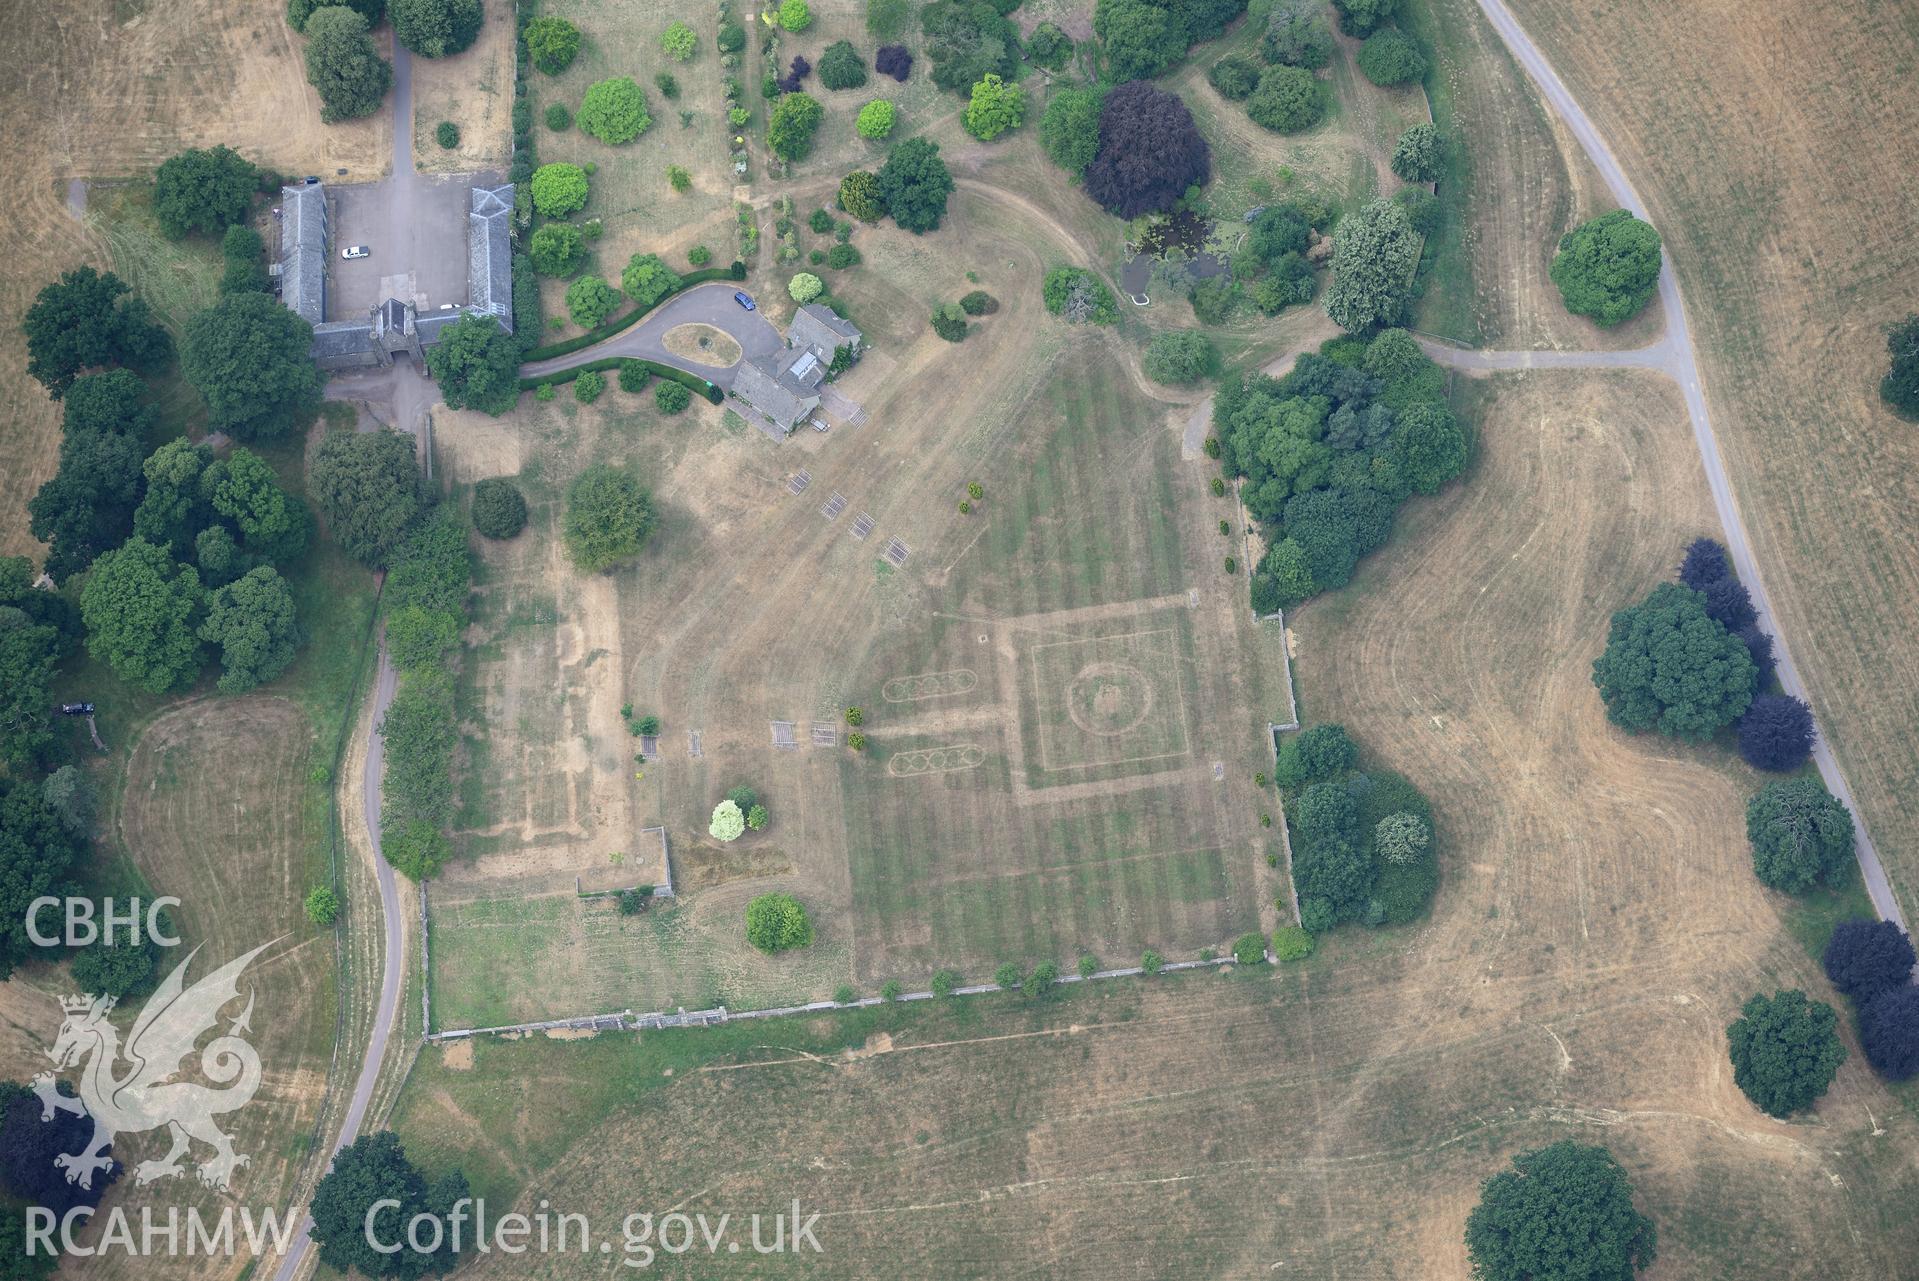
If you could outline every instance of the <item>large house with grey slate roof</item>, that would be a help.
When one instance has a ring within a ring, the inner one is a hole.
[[[388,298],[371,307],[365,319],[326,320],[326,278],[329,244],[326,194],[322,183],[288,186],[282,189],[281,244],[278,271],[283,304],[314,326],[313,356],[322,369],[337,370],[391,365],[396,354],[409,354],[424,364],[424,348],[436,344],[443,329],[464,314],[493,315],[509,332],[513,326],[510,234],[515,191],[512,185],[471,188],[467,226],[468,254],[468,298],[463,306],[419,316],[414,301]]]
[[[824,306],[811,302],[800,307],[789,327],[785,348],[747,361],[739,367],[730,391],[788,434],[820,405],[819,390],[841,348],[849,346],[857,357],[864,337],[859,329]]]

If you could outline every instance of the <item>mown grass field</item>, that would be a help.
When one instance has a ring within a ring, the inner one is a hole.
[[[1919,16],[1901,6],[1701,13],[1683,21],[1650,5],[1626,4],[1604,25],[1580,5],[1531,0],[1515,9],[1614,148],[1665,236],[1685,289],[1710,410],[1770,594],[1821,719],[1908,913],[1919,889],[1914,820],[1906,798],[1919,776],[1910,728],[1919,711],[1919,648],[1905,615],[1919,583],[1919,561],[1908,535],[1919,439],[1876,396],[1887,363],[1883,327],[1913,311],[1919,292],[1919,244],[1910,233],[1919,103],[1908,90],[1919,55]]]
[[[1723,1029],[1748,994],[1791,985],[1832,1000],[1813,956],[1834,919],[1859,905],[1856,886],[1797,903],[1763,890],[1750,874],[1742,802],[1759,781],[1725,750],[1622,735],[1606,723],[1588,676],[1610,610],[1669,573],[1669,549],[1711,528],[1711,512],[1678,396],[1644,375],[1533,374],[1462,383],[1460,406],[1479,421],[1479,456],[1467,485],[1408,508],[1395,555],[1371,561],[1350,590],[1294,612],[1306,720],[1343,720],[1379,762],[1408,774],[1432,796],[1448,841],[1441,890],[1429,920],[1401,932],[1342,931],[1294,968],[1094,985],[1036,1002],[1010,995],[681,1033],[482,1044],[422,1057],[396,1123],[404,1139],[436,1168],[458,1162],[490,1198],[547,1201],[605,1222],[640,1208],[765,1215],[797,1198],[823,1215],[817,1274],[970,1276],[1041,1267],[1049,1276],[1165,1275],[1465,1278],[1462,1226],[1479,1182],[1516,1151],[1560,1138],[1606,1143],[1625,1165],[1660,1233],[1660,1273],[1815,1278],[1893,1276],[1919,1240],[1909,1218],[1919,1114],[1851,1057],[1812,1117],[1780,1124],[1755,1111],[1729,1079]],[[1118,839],[1112,818],[1052,833],[1054,847]],[[732,1258],[665,1262],[682,1275],[753,1269]],[[547,1257],[545,1276],[584,1275],[600,1263]],[[1017,924],[1020,899],[996,909]]]

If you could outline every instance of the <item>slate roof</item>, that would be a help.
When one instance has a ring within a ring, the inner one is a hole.
[[[371,324],[364,321],[337,321],[314,326],[313,353],[316,360],[323,361],[372,353],[374,349]]]
[[[788,334],[788,345],[809,347],[820,353],[823,359],[830,360],[832,354],[839,346],[851,343],[857,346],[863,337],[859,329],[819,303],[809,303],[801,306],[795,315]]]
[[[468,235],[469,261],[469,307],[476,312],[494,315],[508,331],[512,330],[511,223],[514,205],[514,188],[511,183],[494,188],[475,187],[471,190]]]
[[[788,432],[807,414],[817,407],[819,399],[811,387],[819,382],[816,374],[811,385],[791,372],[801,359],[813,359],[814,366],[818,363],[810,351],[782,352],[756,358],[742,364],[737,371],[731,390]]]
[[[327,234],[325,197],[321,184],[303,184],[282,188],[281,255],[281,278],[282,300],[288,308],[316,327],[323,322]]]
[[[415,329],[422,346],[432,346],[439,341],[443,329],[468,313],[466,309],[456,309],[449,311],[437,311],[424,315],[415,315]]]

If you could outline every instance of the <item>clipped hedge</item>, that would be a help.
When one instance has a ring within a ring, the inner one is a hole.
[[[520,391],[531,391],[547,385],[557,386],[572,382],[582,373],[615,370],[628,365],[637,365],[659,378],[677,383],[717,405],[723,403],[723,394],[715,384],[690,372],[656,362],[633,357],[606,357],[563,370],[536,377],[524,377],[519,380]]]
[[[667,294],[651,305],[639,306],[578,336],[532,349],[523,358],[529,362],[553,358],[586,349],[628,328],[674,294]],[[745,263],[736,260],[728,266],[707,268],[683,274],[680,278],[680,286],[674,293],[682,292],[695,285],[721,280],[743,281],[746,277]]]

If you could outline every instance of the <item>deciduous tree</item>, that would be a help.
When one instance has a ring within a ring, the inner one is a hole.
[[[1440,175],[1443,162],[1442,144],[1436,127],[1429,123],[1420,123],[1410,127],[1402,133],[1396,142],[1390,163],[1395,175],[1407,182],[1428,183],[1436,181]]]
[[[437,58],[459,53],[473,44],[483,24],[484,12],[481,0],[388,0],[388,13],[396,40],[407,49],[423,57]]]
[[[1189,188],[1204,186],[1211,177],[1210,151],[1182,100],[1143,81],[1123,84],[1107,94],[1101,108],[1098,149],[1084,176],[1088,195],[1115,215],[1127,219],[1171,209]]]
[[[306,23],[305,65],[309,82],[316,88],[322,103],[322,120],[331,123],[367,116],[379,111],[392,81],[392,66],[381,57],[368,32],[367,20],[359,13],[343,5],[329,5],[314,10]]]
[[[617,308],[622,294],[597,275],[583,275],[569,285],[563,298],[570,317],[576,325],[586,329],[592,329],[604,322]]]
[[[145,495],[134,516],[134,535],[163,548],[176,560],[185,560],[192,554],[198,533],[211,521],[211,510],[202,484],[207,469],[215,459],[211,447],[181,437],[167,442],[146,459],[142,469],[146,479]]]
[[[917,234],[937,229],[946,211],[948,197],[954,189],[953,181],[939,154],[939,144],[920,138],[911,138],[894,147],[877,175],[879,199],[900,227]]]
[[[200,476],[201,491],[213,514],[231,523],[246,553],[256,560],[286,567],[304,554],[310,530],[310,516],[301,500],[284,489],[270,466],[257,453],[237,447],[226,458],[213,460]]]
[[[1890,328],[1888,335],[1889,368],[1880,385],[1880,396],[1894,412],[1909,420],[1919,421],[1919,312]]]
[[[165,550],[137,537],[96,559],[82,591],[82,615],[86,623],[88,652],[128,683],[159,695],[188,687],[197,676],[204,654],[195,631],[204,603],[204,594],[196,569],[175,563]]]
[[[312,325],[265,293],[232,293],[187,321],[181,352],[181,371],[205,399],[213,425],[240,441],[277,439],[287,434],[319,404],[322,377],[312,357]]]
[[[652,124],[643,89],[629,76],[617,76],[599,81],[589,87],[575,116],[576,124],[581,131],[609,145],[623,144],[639,136]]]
[[[1362,38],[1371,34],[1394,17],[1398,0],[1333,0],[1341,30],[1348,35]]]
[[[1187,32],[1176,14],[1147,0],[1096,0],[1092,29],[1104,46],[1110,74],[1115,81],[1146,80],[1162,74],[1183,57],[1190,42]]]
[[[329,4],[342,4],[360,14],[365,20],[369,29],[377,26],[384,20],[386,11],[386,0],[288,0],[287,17],[289,25],[296,31],[304,33],[308,20],[314,11]]]
[[[1882,1077],[1895,1082],[1907,1080],[1919,1074],[1919,988],[1909,984],[1885,990],[1867,1002],[1860,1013],[1860,1040],[1868,1062]]]
[[[533,174],[530,181],[530,191],[536,210],[546,218],[563,218],[583,208],[587,202],[590,188],[586,173],[580,166],[563,162],[543,164]]]
[[[1358,825],[1358,809],[1351,795],[1337,783],[1325,782],[1309,786],[1289,809],[1288,819],[1293,831],[1292,845],[1294,882],[1301,897],[1323,898],[1332,906],[1336,921],[1357,919],[1364,910],[1375,874]]]
[[[584,234],[577,225],[561,222],[547,222],[534,231],[529,241],[528,252],[534,270],[542,275],[563,278],[571,276],[580,268],[585,256]]]
[[[426,365],[439,386],[441,397],[450,408],[471,408],[496,416],[512,410],[519,397],[518,379],[521,351],[519,343],[490,315],[466,314],[443,330],[440,342],[426,351]]]
[[[1099,146],[1100,117],[1105,92],[1094,86],[1070,86],[1054,90],[1047,102],[1039,123],[1040,143],[1054,163],[1076,175],[1082,173],[1096,156]]]
[[[417,1215],[425,1215],[445,1225],[455,1206],[468,1194],[465,1179],[457,1170],[429,1185],[390,1130],[361,1135],[338,1152],[314,1192],[310,1209],[313,1222],[311,1232],[324,1265],[343,1273],[353,1268],[365,1276],[413,1278],[450,1271],[459,1263],[450,1229],[440,1234],[437,1250],[417,1252],[407,1238],[407,1225]],[[388,1254],[375,1248],[376,1242],[399,1243],[401,1250]],[[435,1239],[431,1233],[417,1234],[421,1245]]]
[[[1261,70],[1259,66],[1248,59],[1237,57],[1227,57],[1215,62],[1208,73],[1208,80],[1219,93],[1230,101],[1241,101],[1250,95],[1258,85]]]
[[[600,463],[584,470],[569,486],[563,528],[564,541],[576,566],[584,572],[603,572],[635,558],[657,521],[649,495],[629,472]]]
[[[1142,365],[1147,376],[1158,382],[1170,385],[1188,385],[1217,374],[1219,367],[1218,352],[1210,340],[1201,332],[1194,330],[1162,331],[1149,343]]]
[[[635,254],[622,271],[621,284],[626,294],[641,308],[650,308],[677,290],[681,284],[681,277],[665,264],[657,254]]]
[[[189,149],[166,160],[156,171],[152,210],[164,233],[177,239],[195,231],[214,233],[245,221],[258,185],[258,169],[232,149],[222,145],[206,149]]]
[[[990,141],[1019,126],[1023,120],[1025,108],[1025,91],[1017,84],[1008,84],[996,73],[989,73],[973,86],[968,107],[964,116],[965,127],[974,136],[983,141]]]
[[[1801,700],[1785,694],[1758,694],[1738,723],[1739,747],[1743,758],[1755,768],[1782,772],[1794,770],[1803,765],[1811,753],[1816,735],[1811,708]]]
[[[817,100],[804,93],[788,92],[781,95],[769,116],[768,129],[768,146],[778,156],[791,162],[801,159],[811,152],[814,136],[824,115],[824,109]]]
[[[1103,281],[1086,269],[1075,267],[1059,267],[1048,271],[1042,282],[1042,299],[1047,310],[1070,323],[1113,324],[1118,318],[1116,300]]]
[[[21,322],[28,348],[28,373],[47,387],[52,399],[59,400],[83,371],[118,366],[141,372],[156,370],[172,353],[172,342],[164,329],[154,322],[144,301],[131,295],[130,288],[115,275],[84,266],[63,273],[59,280],[42,288]]]
[[[1403,208],[1389,200],[1374,200],[1342,219],[1335,230],[1331,281],[1325,293],[1325,311],[1342,327],[1354,333],[1397,324],[1403,318],[1412,287],[1412,276],[1420,254],[1420,239],[1410,226]]]
[[[55,1110],[50,1119],[42,1120],[43,1105],[33,1092],[10,1083],[0,1093],[0,1154],[0,1182],[11,1197],[26,1205],[43,1208],[58,1220],[77,1207],[94,1207],[123,1172],[122,1163],[110,1159],[106,1168],[94,1172],[84,1188],[55,1162],[57,1157],[87,1151],[94,1136],[95,1119],[82,1111]],[[73,1097],[73,1086],[61,1081],[56,1088],[66,1097]]]
[[[62,654],[61,636],[55,628],[35,623],[22,611],[13,605],[0,605],[0,762],[22,772],[45,762],[52,754],[54,740],[50,724],[53,701],[51,690],[54,670]]]
[[[558,75],[569,67],[577,55],[581,46],[581,34],[576,26],[564,18],[553,16],[540,16],[527,23],[524,33],[524,38],[530,60],[539,70],[549,75]]]
[[[696,33],[685,22],[676,19],[665,28],[660,37],[661,49],[670,57],[679,62],[687,62],[695,55],[698,42]]]
[[[1653,1222],[1634,1208],[1630,1180],[1605,1148],[1562,1141],[1514,1157],[1511,1170],[1497,1173],[1482,1186],[1481,1199],[1468,1218],[1464,1237],[1478,1278],[1489,1281],[1627,1281],[1652,1264],[1656,1253],[1656,1230]]]
[[[1017,29],[990,0],[934,0],[920,11],[925,55],[932,64],[932,78],[939,88],[963,93],[990,71],[1007,78],[1016,74],[1019,48]],[[888,73],[888,66],[880,65],[881,73]],[[880,50],[884,61],[887,50]]]
[[[1365,39],[1356,61],[1363,74],[1377,86],[1392,86],[1419,80],[1425,73],[1428,64],[1425,55],[1411,38],[1397,28],[1386,28]]]
[[[1354,767],[1358,749],[1343,726],[1337,723],[1324,723],[1312,726],[1288,738],[1279,746],[1274,778],[1279,786],[1290,789],[1336,778]]]
[[[1822,956],[1825,974],[1840,992],[1862,1004],[1884,991],[1911,983],[1916,951],[1907,933],[1895,922],[1872,919],[1851,919],[1840,922],[1834,929]]]
[[[1706,615],[1702,596],[1678,584],[1661,584],[1643,603],[1614,613],[1607,648],[1594,665],[1593,677],[1614,723],[1634,732],[1648,729],[1701,741],[1743,714],[1752,701],[1753,665],[1744,645]]]
[[[60,445],[58,471],[39,489],[28,505],[31,534],[50,545],[44,568],[47,574],[60,584],[92,563],[98,555],[122,542],[131,531],[142,488],[143,445],[136,436],[116,431],[69,430]]]
[[[1726,549],[1717,541],[1702,537],[1689,544],[1677,573],[1680,582],[1696,591],[1702,591],[1713,582],[1730,577],[1732,570]]]
[[[1569,312],[1588,317],[1605,326],[1618,324],[1641,311],[1656,291],[1661,265],[1661,239],[1656,229],[1619,208],[1581,225],[1563,238],[1549,272]]]
[[[1848,870],[1854,858],[1854,824],[1850,812],[1814,777],[1769,783],[1748,801],[1746,827],[1756,875],[1767,886],[1790,894],[1803,894],[1822,881],[1832,882]]]
[[[412,436],[390,430],[372,432],[334,432],[322,438],[308,473],[308,489],[328,525],[332,538],[349,556],[376,567],[384,567],[409,525],[427,504]]]
[[[1324,19],[1324,6],[1312,0],[1285,0],[1274,6],[1268,17],[1268,28],[1261,41],[1261,55],[1270,64],[1297,66],[1312,70],[1323,68],[1330,62],[1334,42]]]
[[[1734,1081],[1754,1104],[1770,1115],[1782,1118],[1810,1107],[1826,1091],[1847,1053],[1837,1033],[1837,1015],[1829,1003],[1809,1001],[1802,990],[1779,990],[1771,996],[1755,995],[1744,1004],[1741,1018],[1727,1028]]]
[[[749,902],[746,911],[746,931],[748,942],[764,952],[773,953],[806,946],[813,940],[814,931],[803,905],[789,893],[769,893],[757,896]]]
[[[1260,75],[1256,86],[1246,103],[1248,117],[1266,129],[1282,133],[1300,132],[1319,123],[1325,112],[1325,94],[1315,76],[1303,67],[1279,65],[1268,68]]]
[[[1034,65],[1056,71],[1063,69],[1070,58],[1074,47],[1072,39],[1059,27],[1053,23],[1043,21],[1038,24],[1025,43],[1026,56]]]
[[[222,674],[217,685],[223,693],[245,693],[278,677],[292,662],[302,637],[293,597],[284,579],[271,566],[261,566],[212,593],[206,619],[199,628],[199,638],[221,649]]]
[[[881,45],[876,52],[876,70],[881,74],[890,76],[899,83],[908,80],[913,62],[912,56],[905,46],[896,44]]]

